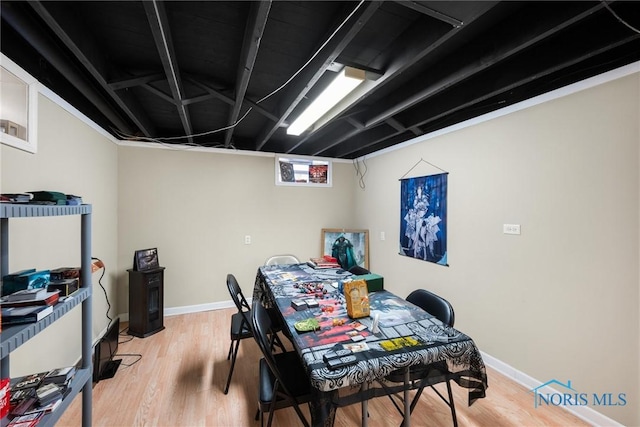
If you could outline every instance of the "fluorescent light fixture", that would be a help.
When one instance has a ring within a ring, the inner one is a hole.
[[[360,84],[365,80],[365,71],[351,67],[345,66],[338,74],[332,82],[307,108],[287,129],[287,134],[297,136],[301,134],[351,92]]]

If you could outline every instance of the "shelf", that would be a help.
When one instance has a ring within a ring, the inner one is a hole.
[[[78,368],[71,383],[71,390],[54,412],[45,415],[38,421],[38,427],[54,426],[59,420],[66,410],[77,396],[78,396],[86,384],[92,387],[92,370],[89,368]],[[4,427],[7,426],[10,421],[9,417],[4,417],[0,422],[0,426]]]
[[[20,218],[49,217],[76,215],[80,217],[80,250],[81,288],[72,294],[73,298],[55,305],[52,313],[40,321],[23,325],[5,326],[0,333],[0,377],[7,379],[10,375],[10,360],[12,352],[55,322],[76,306],[81,305],[82,320],[81,329],[82,349],[81,364],[72,383],[71,391],[67,397],[55,411],[41,419],[39,425],[54,426],[71,402],[78,394],[82,394],[82,426],[92,426],[92,325],[91,248],[91,219],[92,205],[78,205],[72,206],[60,205],[14,204],[0,203],[0,276],[9,273],[9,218]],[[0,420],[0,427],[4,427],[9,422],[6,417]]]
[[[47,205],[25,204],[12,204],[0,203],[0,218],[42,217],[53,216],[76,215],[89,214],[92,210],[92,206],[87,204],[83,205],[70,206],[66,205]]]
[[[52,313],[41,320],[37,322],[10,326],[3,326],[0,335],[0,359],[6,357],[13,351],[56,321],[74,307],[89,297],[92,288],[88,287],[83,287],[72,294],[73,298],[55,305]]]
[[[84,369],[78,369],[72,382],[72,389],[68,396],[63,401],[59,407],[53,412],[44,416],[38,424],[38,427],[45,426],[54,426],[75,398],[82,390],[85,385],[92,386],[92,371],[89,367]]]

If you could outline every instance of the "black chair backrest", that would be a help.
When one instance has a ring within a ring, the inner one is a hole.
[[[447,300],[433,293],[423,289],[417,289],[409,294],[406,299],[408,301],[420,307],[434,316],[446,325],[452,327],[454,326],[455,316],[453,308]]]
[[[366,275],[370,273],[371,272],[367,269],[363,267],[357,265],[352,267],[349,270],[349,272],[355,275]]]
[[[283,391],[295,401],[295,396],[288,390],[280,372],[277,364],[273,355],[270,336],[275,333],[272,327],[272,320],[267,310],[260,301],[254,301],[252,307],[252,323],[254,334],[254,338],[260,349],[269,368],[280,385]]]
[[[230,294],[239,312],[242,313],[248,312],[251,308],[243,294],[241,289],[234,275],[229,273],[227,276],[227,286]],[[250,324],[250,318],[249,320],[244,313],[243,315],[247,324]]]
[[[252,308],[252,323],[254,330],[254,337],[269,366],[273,370],[271,371],[277,370],[275,364],[271,350],[270,339],[270,335],[272,332],[272,321],[268,312],[261,303],[260,301],[254,301]]]

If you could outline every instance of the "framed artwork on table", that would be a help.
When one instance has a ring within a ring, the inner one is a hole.
[[[321,240],[321,256],[327,255],[336,258],[343,269],[347,270],[357,265],[364,268],[369,269],[369,234],[368,230],[360,229],[322,229]]]
[[[159,268],[159,264],[157,248],[149,248],[151,249],[136,250],[134,255],[133,270],[140,271],[144,271],[151,270]]]

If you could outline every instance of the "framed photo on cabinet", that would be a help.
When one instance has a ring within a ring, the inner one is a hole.
[[[159,267],[158,253],[157,248],[149,248],[151,249],[136,250],[134,255],[133,270],[136,271],[144,271],[158,269]]]

